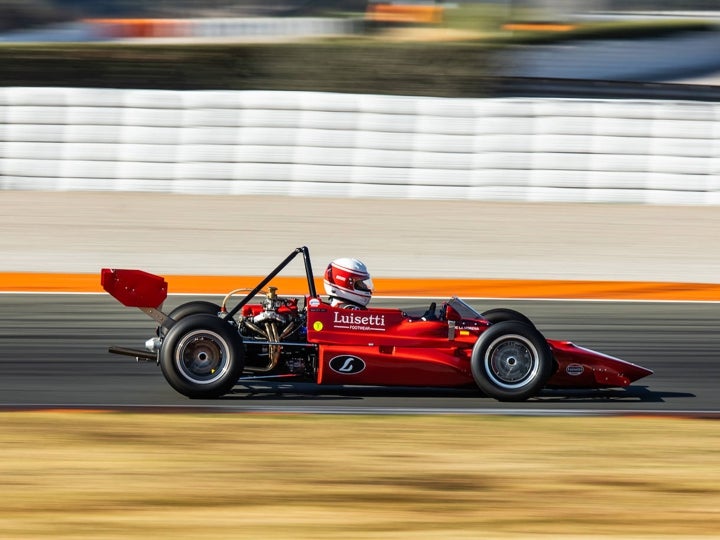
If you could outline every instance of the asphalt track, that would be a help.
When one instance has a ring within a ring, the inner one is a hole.
[[[539,398],[522,403],[501,403],[467,390],[443,390],[400,388],[318,387],[310,384],[258,383],[238,386],[234,393],[219,400],[190,400],[170,389],[157,366],[152,363],[137,363],[131,358],[107,354],[108,345],[140,346],[153,332],[153,322],[138,310],[125,308],[106,294],[28,294],[0,293],[0,409],[143,409],[344,413],[487,413],[524,414],[685,413],[715,416],[720,409],[720,394],[717,390],[720,379],[720,303],[512,300],[471,300],[481,309],[504,306],[518,309],[530,316],[547,337],[566,339],[645,366],[656,372],[625,390],[559,392],[546,390]],[[407,307],[425,305],[427,301],[415,299],[374,299],[373,304]],[[188,298],[171,295],[165,306],[169,309]]]

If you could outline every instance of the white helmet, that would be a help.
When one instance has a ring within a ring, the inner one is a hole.
[[[361,307],[366,307],[372,297],[373,284],[365,264],[355,258],[340,258],[332,261],[328,266],[324,275],[324,287],[327,295]]]

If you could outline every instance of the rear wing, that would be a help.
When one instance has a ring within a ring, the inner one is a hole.
[[[104,290],[127,307],[148,308],[159,309],[167,298],[168,290],[168,285],[164,278],[141,270],[129,269],[113,269],[103,268],[101,272],[101,284]]]

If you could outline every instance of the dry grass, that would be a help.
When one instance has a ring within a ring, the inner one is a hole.
[[[3,497],[0,512],[0,537],[6,539],[235,538],[420,538],[604,538],[716,537],[720,528],[720,424],[712,421],[640,418],[402,417],[233,415],[166,415],[110,413],[18,412],[0,414],[0,486]]]

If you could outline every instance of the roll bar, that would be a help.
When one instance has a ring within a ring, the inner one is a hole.
[[[316,298],[317,294],[315,286],[313,273],[310,259],[309,250],[305,245],[297,248],[292,252],[272,271],[251,291],[232,309],[225,315],[226,318],[235,316],[240,309],[244,306],[255,296],[300,253],[302,252],[308,285],[309,295]]]

